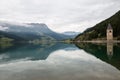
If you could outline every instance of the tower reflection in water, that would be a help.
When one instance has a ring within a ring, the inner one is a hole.
[[[113,43],[111,40],[110,42],[104,43],[99,43],[101,44],[95,43],[82,43],[84,44],[80,43],[82,44],[77,44],[77,48],[78,46],[81,50],[82,49],[89,54],[90,54],[96,57],[97,58],[98,58],[107,63],[110,64],[120,70],[120,43]]]
[[[107,42],[107,54],[110,61],[113,55],[113,42]]]

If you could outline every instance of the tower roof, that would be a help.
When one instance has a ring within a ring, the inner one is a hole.
[[[112,27],[110,23],[109,22],[107,29],[112,29]]]

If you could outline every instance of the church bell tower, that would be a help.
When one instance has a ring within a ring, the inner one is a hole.
[[[107,39],[107,41],[113,41],[113,30],[111,24],[109,22],[106,33]]]

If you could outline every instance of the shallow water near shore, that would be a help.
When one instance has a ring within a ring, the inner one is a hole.
[[[15,45],[8,47],[0,48],[0,80],[68,80],[66,79],[71,80],[119,80],[120,78],[120,45],[118,44],[83,44],[81,43],[76,45],[72,44],[56,43],[50,43],[52,44],[36,45],[29,44],[21,45]]]

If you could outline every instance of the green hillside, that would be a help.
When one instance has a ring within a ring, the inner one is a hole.
[[[93,27],[89,28],[82,33],[78,35],[75,39],[76,41],[79,40],[86,40],[101,39],[107,39],[105,38],[106,36],[106,31],[108,24],[109,23],[110,23],[113,29],[113,33],[114,37],[117,37],[115,38],[120,39],[120,11],[118,11],[118,12],[109,18],[97,24]]]

